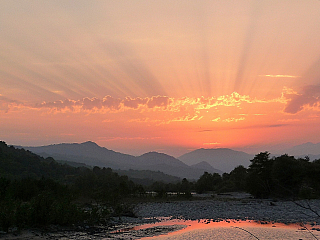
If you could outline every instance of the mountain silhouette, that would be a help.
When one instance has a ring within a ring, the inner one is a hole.
[[[293,147],[286,150],[285,151],[286,154],[292,155],[297,157],[302,156],[302,157],[307,156],[314,156],[319,158],[320,154],[320,143],[314,143],[309,142],[299,145],[297,145]]]
[[[191,165],[200,163],[205,161],[211,165],[211,166],[224,172],[229,172],[239,165],[243,165],[245,167],[249,167],[250,161],[255,156],[240,151],[236,151],[231,149],[225,148],[207,149],[201,148],[185,154],[177,158],[186,164]]]
[[[24,149],[29,150],[40,155],[41,156],[46,157],[50,156],[57,160],[64,160],[83,163],[93,166],[106,167],[110,167],[114,169],[129,169],[135,166],[135,157],[130,155],[117,152],[108,149],[100,146],[93,142],[88,141],[83,143],[63,143],[44,146],[36,147],[23,147]],[[122,167],[127,166],[124,168]]]
[[[155,171],[159,171],[173,176],[177,176],[181,178],[194,179],[198,179],[206,171],[212,173],[216,172],[220,173],[221,171],[211,167],[204,170],[199,168],[195,168],[191,167],[179,160],[169,155],[163,153],[153,152],[149,152],[137,157],[140,162],[140,168]]]
[[[215,172],[221,174],[223,174],[223,172],[212,167],[208,162],[204,161],[201,162],[196,164],[189,166],[195,169],[199,169],[205,172],[205,171],[208,172],[214,173]]]
[[[145,166],[152,165],[166,164],[170,166],[181,167],[185,167],[186,165],[186,164],[179,160],[169,155],[163,153],[153,152],[149,152],[137,157],[139,160],[141,165]]]
[[[212,168],[204,170],[205,169],[194,168],[189,166],[183,162],[169,155],[163,153],[153,152],[146,153],[138,157],[113,151],[103,147],[101,147],[93,142],[89,141],[82,143],[65,143],[36,147],[22,147],[25,149],[38,154],[44,157],[52,157],[57,160],[76,162],[82,163],[93,166],[105,167],[109,167],[113,169],[127,170],[131,169],[136,170],[144,170],[159,171],[169,175],[190,179],[198,179],[205,171],[213,173],[212,171],[220,173],[222,171]]]

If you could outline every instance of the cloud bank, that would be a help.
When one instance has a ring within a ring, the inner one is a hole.
[[[234,91],[232,94],[215,97],[200,97],[196,98],[192,97],[172,98],[165,96],[157,96],[141,98],[142,97],[134,97],[117,98],[110,96],[106,96],[102,98],[90,98],[86,97],[78,100],[68,99],[49,102],[35,103],[36,104],[23,103],[8,99],[0,95],[1,110],[7,112],[11,109],[16,109],[20,108],[35,110],[42,110],[55,113],[60,112],[71,112],[75,113],[80,112],[92,113],[121,112],[135,110],[142,112],[145,111],[165,111],[175,113],[183,113],[185,119],[193,119],[201,111],[207,111],[211,109],[217,109],[223,107],[235,107],[240,109],[246,104],[269,103],[287,103],[287,100],[283,96],[279,98],[269,100],[253,98],[247,95],[242,95]],[[228,119],[225,121],[236,121],[236,119]],[[290,97],[289,93],[287,93],[286,98]],[[182,120],[177,118],[178,121]]]
[[[301,93],[297,93],[292,91],[285,94],[285,96],[288,100],[287,104],[284,110],[284,112],[292,114],[295,114],[307,108],[319,109],[320,105],[320,85],[309,85],[304,87],[303,86]]]
[[[33,105],[32,107],[38,109],[50,109],[56,111],[70,111],[74,112],[85,111],[91,111],[95,112],[104,111],[123,111],[133,109],[135,110],[140,109],[156,109],[166,111],[178,112],[192,109],[196,111],[205,110],[221,106],[228,107],[237,107],[245,103],[251,104],[252,103],[274,102],[281,101],[277,99],[269,101],[256,99],[246,95],[241,95],[236,92],[231,93],[233,94],[216,97],[212,97],[204,98],[206,97],[194,98],[187,97],[179,98],[172,98],[165,96],[156,96],[143,98],[135,97],[137,98],[127,97],[123,99],[106,96],[102,99],[96,98],[85,98],[78,100],[73,100],[69,99],[50,102],[42,102],[42,103]]]

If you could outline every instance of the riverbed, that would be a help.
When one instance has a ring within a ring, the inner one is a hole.
[[[100,226],[65,229],[53,228],[46,231],[30,230],[24,231],[17,234],[4,234],[0,235],[0,239],[14,239],[18,240],[27,239],[102,239],[106,240],[111,239],[174,239],[178,240],[189,239],[304,239],[320,239],[319,230],[320,218],[318,214],[320,207],[320,200],[286,201],[278,201],[270,199],[264,200],[259,200],[247,198],[236,198],[209,198],[205,199],[180,201],[174,200],[170,200],[158,202],[146,202],[136,204],[134,211],[137,217],[133,218],[127,217],[115,218],[111,226]]]

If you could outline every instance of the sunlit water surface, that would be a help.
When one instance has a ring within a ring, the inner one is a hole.
[[[320,230],[319,226],[304,225],[298,224],[291,224],[273,223],[250,221],[238,221],[234,220],[222,221],[217,222],[204,220],[198,221],[190,221],[172,220],[174,221],[160,222],[162,223],[144,225],[139,227],[139,229],[148,228],[152,228],[152,226],[168,226],[176,224],[185,226],[186,227],[180,230],[162,235],[151,237],[141,238],[144,240],[150,239],[165,240],[181,240],[192,239],[196,240],[205,239],[258,239],[262,240],[267,239],[282,239],[291,240],[295,239],[299,240],[316,239],[320,239]]]

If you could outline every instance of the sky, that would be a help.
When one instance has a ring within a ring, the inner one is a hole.
[[[95,0],[0,0],[0,138],[8,144],[30,146],[91,141],[109,149],[135,155],[139,155],[149,151],[163,152],[177,157],[187,152],[200,148],[229,148],[255,153],[262,151],[274,151],[307,142],[320,143],[320,0],[314,0],[151,0]]]

